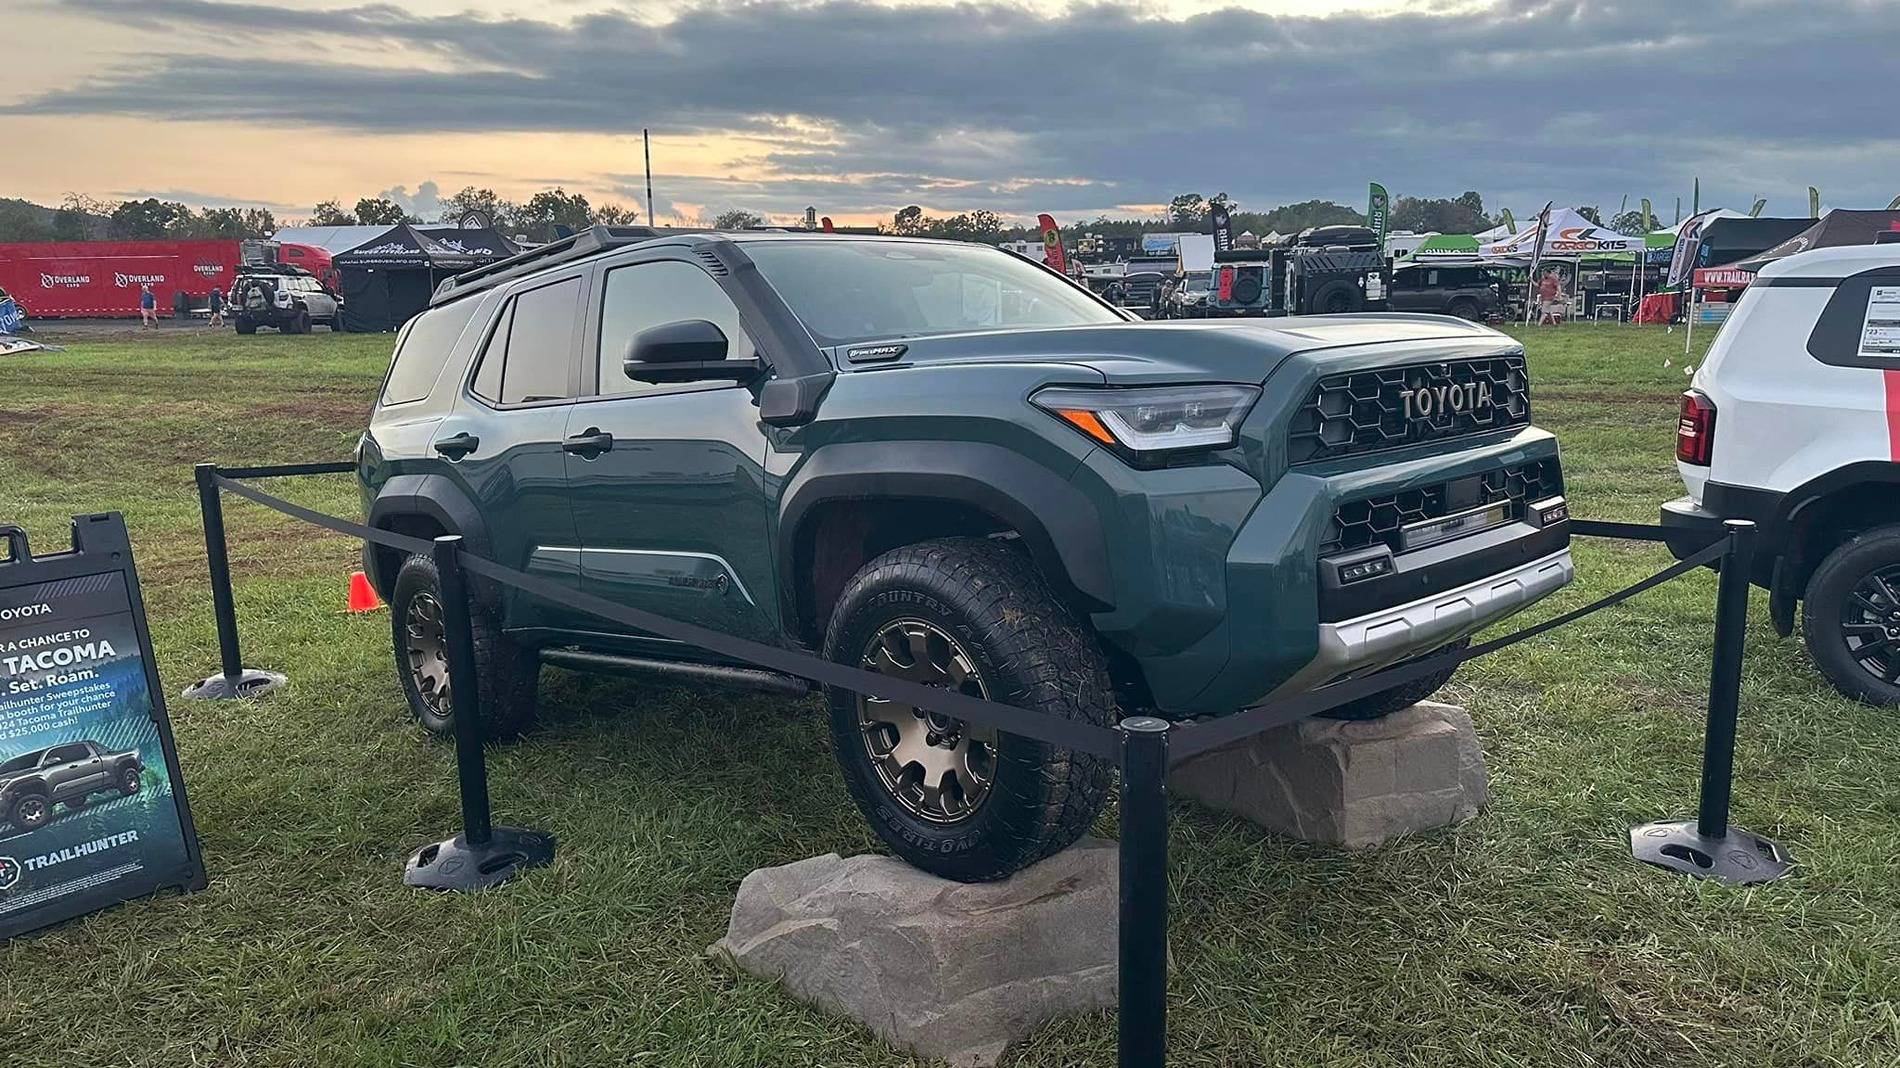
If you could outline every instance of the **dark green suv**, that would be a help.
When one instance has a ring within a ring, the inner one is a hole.
[[[1138,710],[1175,718],[1220,715],[1445,647],[1565,584],[1572,574],[1557,441],[1531,425],[1524,353],[1508,336],[1449,317],[1390,315],[1218,323],[1141,323],[1057,274],[996,249],[955,243],[817,234],[664,234],[639,228],[598,228],[448,282],[404,332],[358,459],[370,523],[417,537],[459,532],[478,555],[655,614],[1098,725]],[[907,861],[958,880],[997,879],[1074,841],[1100,810],[1112,770],[1094,758],[841,691],[828,694],[832,735],[847,786],[879,833]],[[476,629],[483,703],[495,732],[518,731],[530,718],[539,666],[649,673],[802,694],[807,685],[521,594],[481,585]],[[370,546],[365,564],[391,608],[398,671],[416,717],[443,732],[451,714],[432,561]],[[1428,694],[1442,678],[1344,708],[1344,716],[1379,716]]]

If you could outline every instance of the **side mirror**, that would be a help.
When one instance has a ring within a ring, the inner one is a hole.
[[[748,381],[761,373],[762,365],[758,359],[728,360],[729,340],[718,326],[707,320],[683,320],[648,328],[635,335],[629,344],[623,367],[629,379],[652,383],[676,383],[723,380]]]

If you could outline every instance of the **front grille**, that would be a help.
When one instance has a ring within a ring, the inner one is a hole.
[[[1506,500],[1513,502],[1512,519],[1525,519],[1528,504],[1564,493],[1560,465],[1556,457],[1403,492],[1341,502],[1319,551],[1322,557],[1381,544],[1399,552],[1402,527]]]
[[[1340,373],[1323,378],[1294,417],[1289,438],[1289,461],[1296,464],[1394,448],[1526,424],[1530,421],[1528,375],[1522,354]]]

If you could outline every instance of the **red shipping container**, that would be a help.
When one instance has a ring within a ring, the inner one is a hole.
[[[175,293],[184,291],[195,309],[204,307],[207,294],[214,287],[228,292],[240,261],[239,240],[170,240],[162,241],[67,242],[0,244],[0,286],[24,306],[31,319],[66,317],[138,317],[141,284],[151,284],[159,316],[173,316]]]

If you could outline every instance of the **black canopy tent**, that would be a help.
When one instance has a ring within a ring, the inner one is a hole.
[[[1875,244],[1879,232],[1900,230],[1900,210],[1857,210],[1835,209],[1797,234],[1766,250],[1731,265],[1745,270],[1758,271],[1769,262],[1812,249]]]
[[[1711,220],[1701,233],[1695,259],[1695,267],[1709,267],[1727,265],[1747,257],[1752,257],[1797,236],[1816,223],[1812,218],[1766,217],[1722,217]]]
[[[337,254],[331,262],[339,274],[344,297],[343,329],[354,332],[378,332],[395,330],[427,307],[431,295],[443,278],[499,260],[513,253],[512,245],[491,230],[426,229],[404,224],[396,226],[350,250]]]

